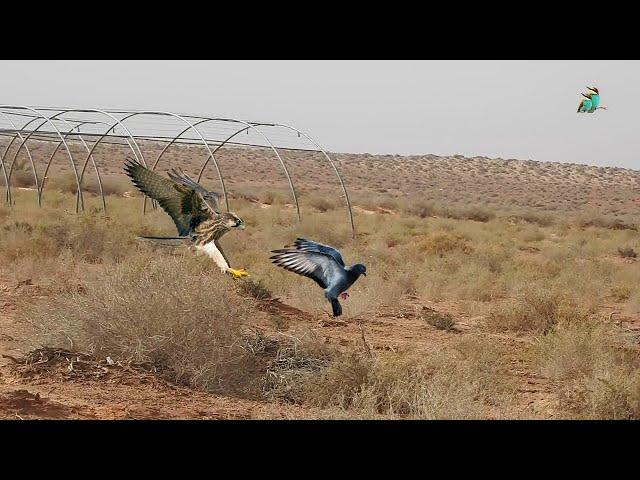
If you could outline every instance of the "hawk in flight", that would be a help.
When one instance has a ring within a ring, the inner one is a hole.
[[[156,201],[173,220],[177,228],[179,237],[138,237],[141,239],[155,241],[160,243],[189,241],[198,250],[202,251],[212,258],[221,270],[235,278],[241,278],[249,275],[244,269],[232,269],[218,241],[225,233],[235,228],[244,229],[245,225],[242,219],[230,212],[220,213],[219,204],[220,197],[217,193],[208,191],[185,174],[180,170],[172,169],[168,179],[146,168],[135,160],[127,159],[124,169],[134,185],[144,194]]]

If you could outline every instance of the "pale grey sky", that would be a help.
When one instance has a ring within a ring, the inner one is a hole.
[[[307,131],[328,149],[334,152],[463,155],[569,162],[640,169],[640,140],[635,92],[640,84],[640,61],[0,61],[0,103],[11,104],[170,110],[178,112],[288,123]],[[596,85],[601,91],[601,104],[610,109],[592,114],[576,114],[580,93],[587,85]]]

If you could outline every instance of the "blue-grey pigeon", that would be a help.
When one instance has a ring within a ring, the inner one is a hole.
[[[337,297],[347,298],[346,290],[358,279],[361,274],[366,276],[366,266],[362,264],[355,264],[351,266],[346,266],[340,253],[332,247],[298,237],[292,246],[287,246],[283,249],[273,250],[274,255],[269,258],[277,265],[285,269],[310,278],[323,288],[325,292],[325,297],[331,302],[334,318],[342,314],[342,308]]]

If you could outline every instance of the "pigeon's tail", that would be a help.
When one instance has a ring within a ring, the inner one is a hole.
[[[333,316],[336,317],[340,316],[342,313],[342,309],[341,305],[338,300],[338,299],[333,298],[335,299],[330,299],[330,300],[332,307],[333,312]]]
[[[183,237],[155,237],[139,236],[135,239],[142,241],[150,242],[156,245],[172,247],[176,247],[185,244],[191,238],[187,236]]]

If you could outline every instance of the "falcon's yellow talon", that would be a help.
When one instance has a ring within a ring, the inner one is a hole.
[[[225,271],[235,279],[247,277],[249,276],[248,272],[244,269],[233,269],[229,268]]]

